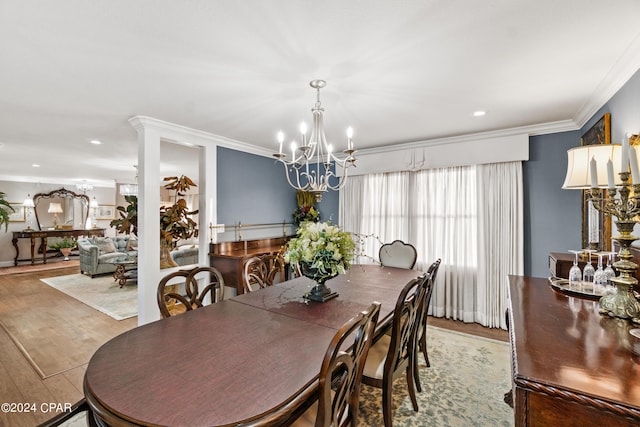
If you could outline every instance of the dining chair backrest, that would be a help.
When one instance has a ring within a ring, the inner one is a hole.
[[[215,303],[221,301],[224,296],[224,281],[220,272],[216,268],[203,266],[187,270],[179,270],[169,274],[162,278],[158,286],[157,293],[157,301],[162,318],[166,318],[176,314],[202,307],[206,297],[210,295],[211,303]],[[207,282],[200,293],[199,289],[199,282],[206,278]],[[181,285],[184,285],[184,293],[180,292]],[[179,280],[183,277],[184,281]]]
[[[410,244],[402,242],[401,240],[396,240],[391,243],[383,244],[379,251],[379,258],[380,262],[383,266],[392,267],[411,269],[414,267],[417,259],[417,252],[414,246]]]
[[[362,375],[366,358],[372,341],[379,314],[380,304],[375,301],[369,308],[345,323],[335,335],[328,347],[321,367],[319,379],[319,399],[315,427],[325,427],[347,425],[347,424],[356,425],[358,419],[359,397]],[[349,346],[352,341],[353,345]]]
[[[284,281],[285,270],[283,258],[279,253],[275,254],[268,254],[257,257],[252,257],[245,261],[243,271],[243,282],[244,292],[251,292],[261,288],[267,287],[279,282]]]
[[[428,277],[424,275],[415,279],[405,286],[398,299],[394,311],[394,315],[391,332],[391,340],[386,363],[385,369],[392,373],[398,371],[407,361],[410,351],[414,349],[424,300],[427,292],[426,286],[428,282]]]
[[[409,393],[414,411],[419,410],[415,393],[414,375],[413,371],[418,327],[424,300],[431,282],[426,274],[412,280],[405,285],[398,298],[394,309],[393,318],[390,334],[383,335],[372,347],[366,362],[362,380],[365,384],[383,389],[382,398],[383,416],[386,427],[392,427],[392,390],[394,380],[404,373],[406,378]]]
[[[428,356],[426,335],[427,337],[427,325],[428,311],[433,290],[438,271],[441,263],[441,259],[438,259],[432,263],[425,274],[428,281],[429,281],[421,310],[420,319],[418,324],[417,337],[417,343],[415,348],[414,361],[413,359],[414,366],[413,370],[416,387],[420,393],[422,390],[419,374],[418,354],[421,350],[427,367],[430,367],[430,362]]]

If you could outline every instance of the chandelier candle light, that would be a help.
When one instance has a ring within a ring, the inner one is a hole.
[[[326,86],[326,82],[322,80],[312,80],[309,85],[317,91],[317,101],[312,109],[313,117],[313,126],[310,137],[307,142],[307,127],[305,123],[300,124],[301,140],[300,146],[293,140],[290,146],[291,152],[291,160],[287,161],[287,155],[283,151],[283,144],[285,137],[282,131],[278,133],[279,152],[273,155],[285,167],[285,173],[288,183],[295,189],[313,193],[317,202],[321,201],[323,193],[329,190],[338,190],[343,187],[346,181],[348,168],[355,165],[355,151],[353,147],[353,130],[350,126],[347,130],[347,148],[342,152],[347,156],[341,159],[335,155],[332,145],[327,142],[323,127],[323,116],[324,110],[321,105],[320,98],[320,89]],[[342,173],[338,175],[336,170],[338,167],[342,168]]]
[[[637,152],[638,146],[630,147],[628,137],[624,137],[622,145],[602,145],[577,147],[568,151],[568,161],[567,174],[563,188],[578,188],[587,189],[588,196],[594,208],[608,216],[614,217],[619,235],[612,237],[620,246],[619,259],[614,265],[620,275],[611,279],[617,289],[616,294],[603,296],[600,300],[600,313],[624,319],[630,319],[635,323],[640,323],[640,305],[632,290],[638,282],[634,275],[639,265],[632,262],[631,243],[639,238],[632,233],[640,211],[640,169]],[[619,179],[615,180],[614,163],[620,164]]]

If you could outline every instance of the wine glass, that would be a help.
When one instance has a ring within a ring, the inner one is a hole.
[[[591,253],[595,251],[591,250],[586,250],[586,249],[583,251],[587,252],[588,258],[587,264],[585,266],[583,270],[583,281],[586,282],[593,283],[594,281],[595,269],[591,263]]]
[[[607,293],[611,294],[614,293],[615,287],[611,279],[615,277],[615,271],[612,266],[613,262],[614,262],[616,253],[614,252],[609,252],[608,255],[607,264],[605,268],[606,283]]]
[[[596,291],[596,287],[602,288],[606,285],[607,281],[605,273],[603,266],[602,259],[603,253],[598,253],[598,267],[594,274],[594,294]]]
[[[573,250],[568,251],[575,254],[575,256],[573,264],[569,271],[569,283],[570,287],[575,287],[579,286],[582,279],[582,272],[578,264],[578,254],[582,251]]]

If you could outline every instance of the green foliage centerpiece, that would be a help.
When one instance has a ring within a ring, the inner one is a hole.
[[[284,255],[285,262],[290,263],[298,267],[302,275],[313,280],[316,284],[306,297],[315,301],[324,302],[339,295],[327,287],[325,282],[339,274],[343,274],[350,266],[354,251],[354,243],[349,233],[343,231],[327,222],[314,223],[306,220],[300,226],[295,237],[288,242],[287,249]]]

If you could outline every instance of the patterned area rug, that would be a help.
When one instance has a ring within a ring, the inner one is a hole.
[[[43,279],[40,280],[48,285],[117,320],[123,320],[137,315],[137,285],[128,281],[122,289],[111,275],[92,278],[82,274],[72,274],[74,275],[61,276]]]
[[[431,366],[427,368],[420,354],[420,376],[423,389],[422,393],[417,393],[419,412],[413,411],[404,376],[395,381],[393,391],[394,427],[451,426],[514,426],[514,412],[503,400],[504,393],[511,389],[510,374],[510,352],[508,343],[483,338],[429,326],[428,349]],[[384,426],[380,390],[362,384],[359,425],[372,426]]]

